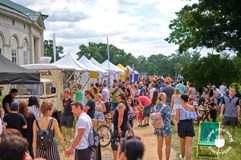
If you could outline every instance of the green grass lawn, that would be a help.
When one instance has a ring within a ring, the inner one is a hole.
[[[222,160],[240,160],[241,158],[241,151],[240,153],[241,145],[241,127],[236,127],[236,130],[234,138],[234,142],[230,142],[230,140],[227,134],[225,134],[225,146],[220,149],[220,152],[225,151],[227,151],[227,153],[225,153],[219,156],[219,159]],[[196,136],[193,138],[192,149],[192,160],[204,159],[208,159],[206,157],[209,159],[216,159],[216,155],[212,154],[211,150],[207,147],[201,147],[201,151],[200,153],[203,157],[201,157],[197,158],[196,156],[198,137],[198,126],[195,126],[195,132]],[[177,134],[173,126],[173,130],[172,145],[173,149],[177,152],[177,157],[178,159],[180,154],[179,147],[179,143]],[[226,130],[230,132],[230,126],[227,126]],[[212,147],[213,150],[218,150],[214,147]],[[221,122],[221,119],[219,119],[217,120]],[[209,157],[211,156],[215,156],[215,157]],[[226,149],[229,147],[229,150]]]

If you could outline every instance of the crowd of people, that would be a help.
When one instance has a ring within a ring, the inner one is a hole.
[[[42,158],[50,160],[56,160],[60,159],[57,144],[53,136],[56,135],[63,149],[65,156],[69,157],[74,154],[75,160],[89,160],[91,156],[91,152],[90,143],[88,137],[92,127],[96,129],[103,123],[110,123],[108,119],[112,118],[113,130],[113,134],[111,138],[111,146],[113,153],[114,160],[133,160],[142,159],[144,154],[144,146],[139,137],[126,137],[125,133],[128,129],[128,125],[151,129],[150,124],[154,122],[150,120],[150,113],[160,112],[165,126],[161,128],[154,128],[154,134],[157,138],[157,152],[160,160],[163,158],[162,150],[165,141],[165,159],[170,159],[172,135],[172,127],[174,127],[178,134],[180,145],[180,159],[190,160],[192,153],[192,139],[195,135],[193,121],[197,119],[201,116],[201,110],[208,110],[208,117],[215,123],[219,112],[222,119],[222,129],[231,124],[231,133],[234,138],[235,128],[240,120],[240,111],[239,98],[235,96],[235,88],[227,87],[224,82],[219,88],[209,83],[206,87],[196,89],[192,83],[184,84],[182,80],[176,81],[172,81],[170,77],[166,78],[154,77],[143,77],[136,83],[131,83],[127,81],[114,80],[112,86],[108,87],[106,83],[99,83],[91,84],[87,90],[83,90],[81,84],[77,84],[74,92],[68,89],[64,90],[62,103],[63,105],[63,111],[59,121],[52,117],[53,113],[53,104],[47,101],[39,104],[37,97],[31,96],[28,102],[21,101],[17,103],[14,99],[17,95],[18,91],[14,89],[2,100],[2,107],[4,111],[0,119],[4,127],[0,127],[1,134],[0,153],[0,159],[5,160],[4,156],[11,154],[10,149],[15,150],[19,154],[15,154],[21,158],[12,158],[17,160]],[[38,136],[41,130],[47,130],[51,140],[51,142],[48,148],[42,148]],[[11,140],[21,149],[12,148]],[[66,147],[66,142],[70,143],[70,147]],[[134,119],[137,119],[138,124],[134,124]],[[5,148],[9,145],[9,151]],[[73,128],[76,121],[75,130]]]

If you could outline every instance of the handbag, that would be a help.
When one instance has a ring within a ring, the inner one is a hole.
[[[150,116],[151,120],[152,120],[152,124],[153,128],[157,129],[158,128],[163,128],[164,126],[164,121],[163,120],[161,111],[167,106],[165,104],[161,109],[160,111],[156,111],[156,106],[154,106],[155,113],[154,111]]]

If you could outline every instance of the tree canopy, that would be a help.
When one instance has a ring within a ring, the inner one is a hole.
[[[188,64],[183,68],[181,73],[185,78],[187,80],[194,83],[195,86],[199,87],[206,86],[209,81],[213,84],[219,85],[223,82],[230,84],[236,82],[240,82],[240,68],[238,68],[240,65],[240,61],[239,64],[234,62],[238,60],[235,59],[237,58],[232,58],[228,56],[230,55],[225,55],[221,56],[220,54],[208,54],[208,56],[204,57],[197,61]]]
[[[177,18],[171,21],[169,27],[172,31],[169,36],[166,40],[170,43],[173,43],[179,45],[179,52],[184,52],[191,48],[197,50],[204,48],[204,47],[214,49],[218,52],[226,50],[234,51],[237,55],[241,55],[241,20],[241,9],[240,0],[199,0],[199,3],[196,3],[190,6],[186,6],[180,11],[176,13]]]
[[[51,61],[52,62],[54,61],[53,48],[53,41],[51,40],[44,40],[44,55],[47,56],[51,57],[52,58]],[[56,60],[58,60],[63,56],[64,50],[63,52],[64,48],[63,46],[56,46]]]

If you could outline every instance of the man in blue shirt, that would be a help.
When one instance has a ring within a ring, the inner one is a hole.
[[[175,88],[177,88],[181,91],[180,92],[181,95],[185,93],[186,91],[187,93],[187,89],[186,86],[182,84],[182,81],[179,81],[179,82],[176,86]]]
[[[144,85],[143,86],[143,82],[139,82],[140,90],[139,96],[146,96],[146,89]]]

